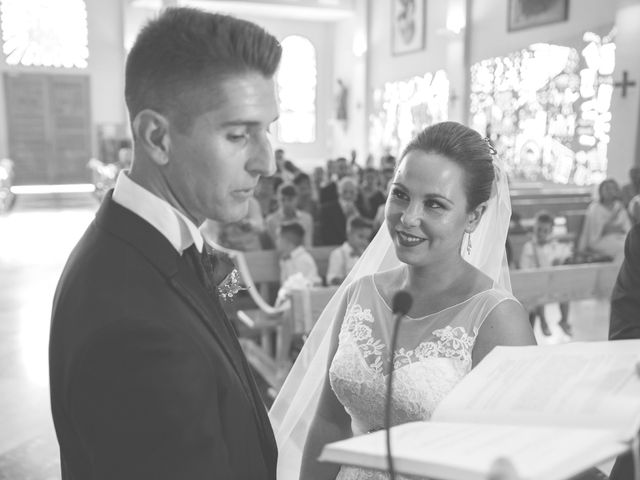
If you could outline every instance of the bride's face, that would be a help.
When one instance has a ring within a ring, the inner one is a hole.
[[[392,182],[385,210],[386,223],[395,246],[397,255],[401,261],[410,265],[421,266],[443,261],[459,255],[461,242],[466,229],[470,228],[473,215],[467,211],[467,199],[464,186],[465,172],[461,167],[446,157],[439,154],[414,150],[407,154],[400,165]]]

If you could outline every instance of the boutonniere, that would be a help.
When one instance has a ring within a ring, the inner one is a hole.
[[[213,269],[213,280],[217,290],[218,295],[225,301],[232,301],[239,291],[248,289],[241,284],[240,276],[233,261],[226,253],[218,251],[207,245],[206,248],[212,263]]]
[[[218,293],[221,298],[226,301],[231,301],[237,295],[239,291],[248,289],[242,285],[240,281],[240,276],[238,270],[234,268],[217,287]]]

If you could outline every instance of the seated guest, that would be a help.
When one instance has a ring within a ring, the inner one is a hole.
[[[278,148],[274,151],[274,155],[276,164],[276,172],[274,176],[281,178],[284,183],[291,183],[294,177],[295,173],[295,167],[291,161],[286,159],[284,151],[282,148]]]
[[[342,157],[338,157],[333,163],[329,163],[327,183],[320,189],[319,196],[320,203],[328,203],[337,199],[338,195],[338,184],[340,180],[346,177],[351,173],[346,158]]]
[[[620,189],[616,181],[612,179],[606,179],[599,186],[599,201],[595,201],[590,204],[586,212],[583,229],[578,245],[578,251],[594,253],[609,256],[617,260],[622,260],[625,238],[631,227],[631,223],[626,210],[620,199]]]
[[[386,188],[389,184],[393,178],[395,173],[396,161],[395,157],[391,155],[386,155],[381,158],[381,178],[380,182],[382,186]],[[385,192],[384,191],[386,197],[386,190]]]
[[[384,204],[386,200],[386,196],[381,190],[379,183],[379,173],[374,167],[367,167],[362,174],[362,179],[359,190],[358,206],[363,215],[371,220],[376,216],[379,206]]]
[[[239,221],[230,223],[225,223],[207,219],[200,228],[202,235],[209,243],[218,244],[227,248],[243,251],[254,251],[264,248],[265,223],[261,211],[260,205],[257,199],[251,197],[248,199],[249,207],[247,215]]]
[[[321,189],[325,184],[327,175],[324,168],[320,166],[315,167],[312,173],[312,178],[314,194],[314,198],[319,202],[319,193]]]
[[[640,193],[631,199],[629,203],[627,208],[630,219],[633,225],[640,223]]]
[[[370,243],[373,231],[373,225],[370,221],[359,216],[354,216],[349,220],[347,228],[347,241],[330,253],[326,279],[328,285],[340,285],[344,280],[363,252]]]
[[[549,212],[539,212],[536,216],[533,231],[533,238],[524,244],[521,255],[520,262],[520,267],[524,269],[547,267],[562,264],[571,254],[571,248],[567,245],[559,242],[551,237],[554,223],[554,219]],[[544,305],[540,305],[528,314],[532,327],[535,325],[536,317],[540,317],[540,322],[542,333],[546,336],[550,335],[550,331],[547,324],[544,309]],[[568,323],[569,302],[560,302],[561,319],[559,325],[567,335],[571,335],[571,329]]]
[[[305,234],[305,246],[311,247],[313,236],[313,219],[309,213],[302,211],[297,208],[298,196],[298,191],[294,185],[286,184],[282,184],[278,190],[278,199],[279,209],[266,217],[266,223],[267,231],[273,242],[276,243],[279,229],[283,224],[296,222],[300,224],[304,230]]]
[[[295,275],[301,275],[311,285],[320,285],[321,281],[316,264],[313,258],[303,245],[305,234],[304,228],[299,223],[289,223],[281,226],[277,242],[277,248],[280,255],[279,266],[280,264],[280,275],[281,285],[285,285],[288,279]]]
[[[273,176],[267,177],[261,176],[254,191],[254,196],[258,201],[260,205],[262,215],[265,219],[270,214],[277,210],[278,206],[277,197],[277,189],[283,182],[281,178],[277,176]]]
[[[629,176],[630,182],[622,187],[621,192],[621,199],[624,205],[628,206],[632,198],[640,194],[640,167],[634,167],[629,170]]]
[[[346,225],[349,218],[355,215],[362,215],[356,206],[357,192],[357,188],[355,180],[350,177],[343,177],[338,184],[338,199],[328,203],[321,205],[320,216],[320,239],[323,245],[341,245],[346,239]]]
[[[293,183],[298,191],[297,208],[310,214],[315,219],[318,213],[318,204],[310,176],[304,172],[300,172],[294,178]]]

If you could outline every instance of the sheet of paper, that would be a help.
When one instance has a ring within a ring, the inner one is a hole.
[[[397,470],[402,473],[463,480],[484,479],[495,459],[500,457],[509,458],[522,479],[542,479],[549,480],[566,478],[612,457],[625,450],[625,446],[613,440],[610,433],[601,430],[468,424],[448,424],[436,422],[416,422],[395,427],[392,431],[392,447]],[[384,431],[339,442],[327,446],[321,459],[381,469],[386,469],[386,451]]]
[[[629,439],[640,427],[640,377],[634,365],[640,360],[640,341],[604,342],[576,343],[557,346],[517,347],[497,347],[440,403],[432,420],[464,422],[472,422],[606,428],[615,429],[620,439]]]

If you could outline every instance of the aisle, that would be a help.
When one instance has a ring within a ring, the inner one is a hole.
[[[17,203],[15,211],[0,217],[0,480],[56,480],[60,478],[59,454],[49,407],[48,374],[48,335],[52,297],[62,268],[71,249],[93,217],[98,204],[79,196],[77,200],[66,201],[64,208],[50,208],[47,203],[27,202]]]

